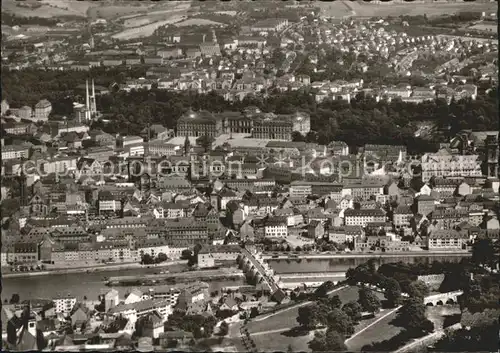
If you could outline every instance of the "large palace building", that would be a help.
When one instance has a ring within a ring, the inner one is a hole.
[[[292,132],[297,131],[304,135],[310,131],[310,117],[308,114],[299,112],[291,115],[276,115],[272,113],[263,113],[255,108],[253,109],[246,109],[245,112],[224,112],[215,114],[205,111],[199,111],[195,112],[191,110],[179,118],[177,122],[177,136],[182,136],[197,137],[206,135],[214,138],[222,134],[241,133],[249,134],[253,138],[271,140],[283,140],[290,141],[292,137]]]

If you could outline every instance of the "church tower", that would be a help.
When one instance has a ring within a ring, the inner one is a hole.
[[[484,160],[486,173],[485,173],[488,178],[498,178],[498,169],[499,153],[498,136],[494,134],[488,134],[485,140],[485,158]]]
[[[97,114],[97,110],[95,96],[95,88],[94,81],[92,78],[92,94],[90,97],[90,104],[89,109],[90,107],[90,112],[91,118],[94,118]]]
[[[20,202],[21,206],[26,206],[28,202],[27,201],[27,179],[24,170],[25,169],[24,162],[24,158],[21,158],[21,172],[19,178],[18,178],[20,190]]]
[[[86,94],[85,113],[85,118],[86,122],[90,121],[91,117],[90,106],[89,87],[88,80],[86,80]]]
[[[184,156],[185,156],[189,155],[191,147],[191,146],[188,136],[186,136],[184,144],[184,151],[183,149]]]

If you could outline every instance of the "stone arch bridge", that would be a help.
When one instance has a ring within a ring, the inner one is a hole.
[[[247,249],[243,249],[241,254],[238,256],[237,261],[239,266],[243,271],[245,275],[255,280],[255,284],[263,284],[268,287],[271,292],[273,292],[279,289],[278,283],[279,279],[274,274],[274,270],[262,259],[261,255],[257,253],[255,254],[250,253]]]
[[[428,296],[424,298],[424,304],[428,306],[432,306],[448,304],[457,304],[458,302],[458,297],[462,295],[463,291],[459,290],[458,291],[454,291],[445,293],[441,293]]]

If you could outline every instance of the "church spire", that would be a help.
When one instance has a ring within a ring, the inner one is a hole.
[[[188,155],[190,150],[191,145],[189,139],[187,135],[184,142],[184,155]]]

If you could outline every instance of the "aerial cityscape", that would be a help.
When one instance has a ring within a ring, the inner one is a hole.
[[[2,351],[12,351],[387,352],[498,352],[500,305],[500,206],[497,1],[484,0],[264,1],[2,0],[1,85],[1,201]]]

